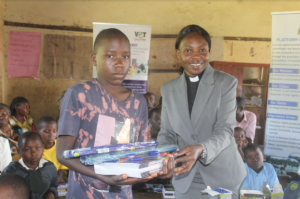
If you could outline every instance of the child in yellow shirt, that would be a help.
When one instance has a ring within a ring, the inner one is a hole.
[[[68,168],[60,163],[58,161],[56,157],[56,145],[57,129],[57,125],[56,121],[53,117],[49,116],[43,116],[38,120],[37,125],[37,131],[41,136],[43,140],[44,144],[44,149],[42,158],[52,162],[55,166],[57,170],[58,182],[59,183],[60,182],[62,177],[65,170],[68,170]]]

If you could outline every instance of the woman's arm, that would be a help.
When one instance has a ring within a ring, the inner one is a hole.
[[[102,175],[96,174],[94,170],[94,166],[86,166],[80,162],[79,158],[72,158],[68,159],[63,157],[62,155],[63,151],[73,149],[76,139],[76,137],[70,136],[59,136],[57,140],[57,144],[56,153],[57,158],[60,163],[66,166],[70,169],[74,171],[93,178],[98,179],[110,185],[129,185],[141,182],[145,182],[155,177],[156,177],[156,175],[150,176],[146,178],[128,178],[126,174],[115,176]]]

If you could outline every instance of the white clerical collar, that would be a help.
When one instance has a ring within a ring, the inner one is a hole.
[[[193,77],[189,77],[189,80],[192,82],[198,82],[199,80],[198,74],[197,76]]]
[[[35,170],[39,169],[37,168],[42,168],[44,163],[48,162],[48,161],[42,158],[41,159],[39,162],[39,165],[37,166]],[[27,166],[24,162],[22,158],[19,160],[19,163],[27,170],[34,170],[28,167]]]

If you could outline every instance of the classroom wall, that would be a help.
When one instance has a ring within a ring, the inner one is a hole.
[[[268,63],[270,62],[270,42],[266,41],[250,41],[224,40],[224,37],[246,37],[271,38],[271,12],[292,11],[300,7],[300,1],[273,1],[269,0],[261,1],[242,0],[218,1],[210,1],[204,0],[200,1],[192,0],[181,1],[177,0],[167,0],[163,1],[157,0],[140,1],[136,0],[129,1],[123,0],[106,0],[96,1],[78,0],[74,1],[66,0],[24,1],[2,0],[0,3],[0,20],[15,22],[49,25],[53,25],[76,26],[84,28],[92,28],[92,22],[100,22],[134,24],[152,25],[152,34],[177,34],[181,28],[186,25],[194,23],[203,26],[214,38],[212,53],[216,51],[217,56],[212,55],[214,60],[225,61]],[[7,42],[9,37],[6,36],[10,30],[30,31],[39,31],[45,34],[81,35],[85,33],[75,32],[12,27],[4,26],[1,22],[0,27],[0,65],[2,66],[4,56],[4,67],[1,67],[0,76],[1,77],[0,98],[2,102],[9,104],[14,96],[21,95],[29,99],[32,109],[32,116],[36,119],[43,115],[49,115],[57,117],[59,113],[55,100],[61,91],[73,84],[84,80],[54,79],[47,79],[39,72],[39,80],[35,80],[30,78],[7,78],[6,71]],[[161,84],[177,76],[175,73],[169,74],[153,74],[149,74],[149,82],[148,89],[158,95]],[[164,65],[158,65],[152,64],[149,69],[157,68],[164,69]],[[164,56],[162,53],[158,56]]]

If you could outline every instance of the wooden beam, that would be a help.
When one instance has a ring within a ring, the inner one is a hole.
[[[155,73],[180,73],[180,69],[149,69],[148,72],[148,74]]]
[[[245,41],[265,41],[270,42],[271,40],[271,38],[263,38],[247,37],[224,37],[224,40],[230,40]]]

